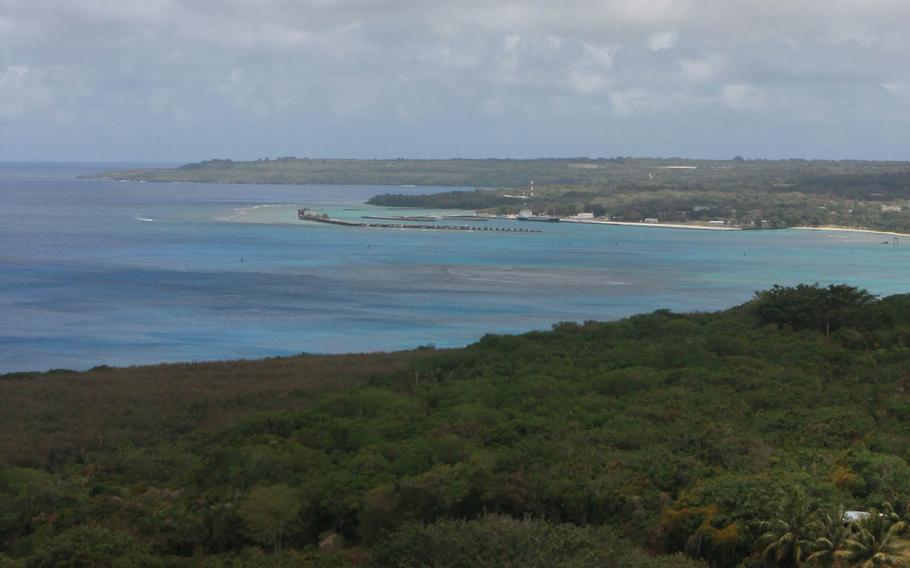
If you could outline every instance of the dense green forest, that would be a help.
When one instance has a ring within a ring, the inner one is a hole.
[[[783,192],[796,183],[807,193],[837,193],[858,198],[871,193],[883,194],[886,198],[907,197],[907,178],[893,179],[894,174],[910,174],[910,163],[842,160],[698,160],[671,158],[623,158],[473,159],[423,160],[398,159],[382,160],[323,159],[284,157],[251,161],[220,159],[188,164],[174,169],[148,169],[105,172],[100,177],[127,180],[244,183],[410,185],[504,188],[526,188],[532,178],[538,186],[584,186],[595,187],[633,184],[653,188],[676,184],[695,184],[707,189],[736,192],[742,189],[764,189]]]
[[[560,323],[551,330],[515,336],[488,335],[467,348],[339,357],[304,356],[269,360],[7,375],[0,380],[0,567],[29,566],[653,566],[842,566],[905,565],[910,484],[910,295],[877,298],[849,286],[803,286],[762,291],[747,304],[719,313],[678,314],[663,310],[609,323]],[[844,509],[869,513],[845,524]]]
[[[286,157],[243,162],[212,160],[171,169],[106,172],[103,177],[128,180],[239,183],[349,184],[453,186],[492,189],[446,192],[429,195],[386,194],[371,198],[371,204],[389,206],[468,209],[511,215],[522,208],[565,215],[588,212],[617,221],[639,221],[649,217],[663,222],[700,223],[714,220],[745,228],[781,228],[797,226],[837,226],[910,232],[910,164],[903,162],[800,160],[696,160],[636,158],[501,160],[329,160]],[[532,178],[535,183],[534,198],[526,201],[504,197],[527,189]]]

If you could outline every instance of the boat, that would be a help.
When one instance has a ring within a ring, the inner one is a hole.
[[[516,217],[517,220],[522,221],[554,222],[559,222],[559,217],[545,214],[539,214],[535,215],[530,209],[522,209]]]

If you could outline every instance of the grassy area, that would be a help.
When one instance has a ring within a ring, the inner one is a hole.
[[[744,306],[713,314],[652,313],[610,323],[558,324],[551,331],[512,336],[489,335],[464,349],[337,357],[300,357],[260,361],[95,370],[88,373],[10,376],[1,381],[0,566],[51,566],[76,557],[70,565],[231,566],[753,566],[823,565],[860,566],[874,557],[901,566],[910,500],[910,295],[878,299],[850,287],[769,289]],[[844,525],[841,509],[867,511],[867,519]]]

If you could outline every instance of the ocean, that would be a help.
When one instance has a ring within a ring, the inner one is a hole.
[[[542,230],[532,234],[347,228],[297,221],[297,207],[309,207],[339,217],[458,212],[406,211],[363,205],[370,196],[380,193],[422,193],[453,188],[131,183],[77,179],[82,175],[125,166],[121,164],[3,164],[0,170],[0,372],[262,357],[294,354],[387,351],[433,344],[439,347],[463,346],[488,333],[515,333],[546,328],[560,321],[608,320],[664,308],[680,311],[718,310],[748,301],[755,291],[777,284],[846,282],[885,295],[910,291],[910,246],[883,245],[890,237],[872,234],[803,230],[724,232],[572,224],[522,223],[521,227]],[[483,225],[517,227],[517,222],[495,221]]]

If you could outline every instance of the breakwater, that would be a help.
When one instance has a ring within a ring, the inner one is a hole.
[[[374,223],[350,221],[329,218],[329,217],[312,213],[307,209],[299,209],[298,214],[299,220],[351,227],[373,228],[408,229],[459,231],[492,232],[525,233],[540,233],[540,230],[508,227],[480,227],[461,225],[437,225],[402,223]]]

